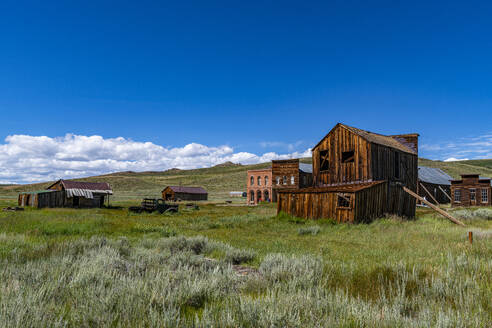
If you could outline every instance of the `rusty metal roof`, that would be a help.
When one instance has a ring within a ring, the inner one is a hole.
[[[317,145],[313,147],[313,149],[317,147],[333,130],[340,126],[361,137],[367,141],[373,143],[393,148],[408,153],[412,154],[417,155],[417,152],[404,145],[392,136],[388,136],[375,133],[353,127],[340,123],[338,123],[325,137],[320,140]]]
[[[108,183],[104,182],[87,182],[77,181],[65,180],[61,179],[50,186],[46,189],[50,189],[50,188],[60,182],[64,190],[65,189],[76,189],[91,190],[112,191],[111,187]]]
[[[178,186],[169,186],[165,188],[164,189],[163,191],[168,188],[171,188],[172,191],[176,193],[180,193],[199,194],[207,194],[207,192],[204,188],[200,187],[196,187]]]
[[[386,183],[385,179],[384,181],[377,181],[358,183],[354,183],[340,184],[324,187],[314,187],[299,189],[282,190],[278,190],[278,193],[314,193],[337,192],[355,192],[377,185],[382,183]]]

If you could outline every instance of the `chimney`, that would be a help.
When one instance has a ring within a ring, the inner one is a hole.
[[[410,133],[412,134],[391,135],[390,137],[391,137],[398,141],[407,147],[413,150],[418,154],[418,140],[419,134],[415,133]]]

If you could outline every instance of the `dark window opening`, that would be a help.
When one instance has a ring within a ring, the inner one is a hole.
[[[354,151],[345,151],[347,152],[342,152],[342,163],[349,163],[354,162]]]
[[[460,202],[461,200],[461,190],[457,189],[454,192],[454,201],[456,202]]]
[[[74,207],[78,207],[80,203],[79,198],[78,196],[74,196],[73,199],[73,205]]]
[[[400,154],[397,152],[395,152],[394,161],[394,175],[396,179],[399,179],[400,177]]]
[[[321,151],[320,152],[320,171],[325,171],[329,170],[329,158],[328,150],[323,150]]]
[[[470,192],[470,199],[471,201],[475,201],[476,199],[476,189],[471,189],[469,190]]]
[[[350,208],[350,195],[343,195],[339,194],[338,196],[337,203],[337,207]]]

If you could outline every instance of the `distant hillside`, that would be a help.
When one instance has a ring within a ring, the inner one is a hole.
[[[270,167],[270,163],[265,163],[254,165],[239,165],[232,163],[225,163],[209,168],[189,170],[172,169],[161,172],[120,172],[93,177],[84,178],[78,180],[107,182],[112,185],[115,193],[114,198],[119,199],[131,199],[147,197],[158,197],[162,189],[169,185],[201,186],[208,190],[211,199],[222,199],[227,198],[230,191],[245,191],[247,178],[246,171],[250,169],[257,169]],[[424,159],[419,159],[419,165],[441,168],[454,178],[459,178],[459,173],[477,173],[483,176],[492,177],[492,159],[452,162],[435,161]],[[17,193],[23,191],[46,189],[52,182],[27,185],[20,185],[0,186],[0,197],[15,197]],[[311,158],[305,158],[300,161],[306,163],[312,163]]]

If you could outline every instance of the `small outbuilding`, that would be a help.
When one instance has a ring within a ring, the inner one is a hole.
[[[181,200],[192,201],[201,201],[208,200],[208,193],[204,188],[200,187],[173,186],[168,186],[162,190],[162,199],[169,201],[177,201]]]
[[[85,182],[65,180],[59,180],[51,185],[45,190],[26,192],[19,194],[18,202],[19,206],[29,206],[39,208],[69,207],[78,208],[93,208],[102,207],[109,195],[113,194],[112,188],[108,183],[98,182]]]
[[[418,166],[418,180],[417,191],[418,195],[434,203],[443,204],[450,203],[451,199],[450,197],[451,193],[451,181],[453,178],[440,169],[422,166]]]

